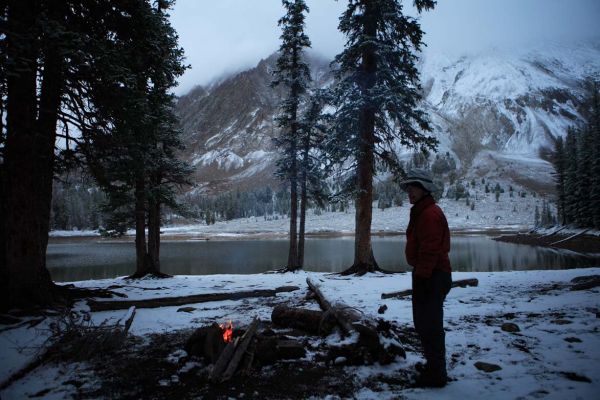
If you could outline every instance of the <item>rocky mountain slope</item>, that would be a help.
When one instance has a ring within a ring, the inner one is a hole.
[[[440,54],[424,54],[420,66],[425,108],[429,113],[435,134],[440,140],[439,152],[448,152],[455,158],[461,175],[468,179],[479,177],[501,177],[526,188],[540,192],[551,191],[551,165],[540,156],[552,146],[553,138],[565,134],[567,127],[576,123],[580,118],[578,111],[584,92],[583,83],[588,77],[600,78],[600,44],[587,44],[574,47],[547,45],[534,50],[496,51],[459,57]],[[276,56],[272,55],[254,68],[214,83],[207,88],[197,87],[179,99],[177,107],[182,123],[186,148],[184,155],[196,168],[194,179],[199,184],[195,190],[218,192],[233,188],[244,189],[276,183],[272,175],[276,154],[271,139],[279,133],[274,121],[281,92],[270,87]],[[328,61],[311,55],[309,59],[315,86],[322,87],[333,82]],[[410,158],[410,149],[398,147],[400,157]]]

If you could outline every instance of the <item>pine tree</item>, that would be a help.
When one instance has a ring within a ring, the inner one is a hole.
[[[176,158],[176,153],[181,147],[173,105],[173,96],[168,92],[175,86],[177,77],[183,73],[182,52],[177,46],[176,35],[161,8],[153,9],[149,1],[122,3],[123,8],[106,22],[115,28],[112,36],[96,38],[96,44],[104,56],[93,59],[95,70],[86,78],[90,81],[85,89],[95,106],[94,112],[81,121],[82,139],[80,149],[84,155],[86,163],[99,185],[107,194],[106,210],[113,214],[110,223],[118,232],[124,232],[124,227],[135,224],[136,270],[134,278],[149,273],[160,275],[159,251],[160,243],[160,208],[162,203],[177,208],[173,185],[184,184],[189,169]],[[159,2],[159,7],[168,6],[169,2]],[[100,125],[97,120],[109,122]]]
[[[589,226],[600,230],[600,84],[597,82],[593,82],[589,85],[591,90],[588,122],[590,134],[590,145],[591,169],[590,174],[591,178],[589,194],[591,217]]]
[[[565,214],[566,204],[565,181],[565,155],[564,142],[563,138],[559,136],[555,141],[555,145],[552,160],[555,170],[554,176],[556,181],[557,201],[557,208],[559,220],[562,225],[566,225],[567,219]],[[512,198],[512,187],[510,192]]]
[[[310,41],[304,32],[305,14],[309,12],[304,0],[281,0],[287,13],[277,22],[282,29],[281,42],[276,70],[274,71],[275,79],[271,85],[275,87],[281,85],[285,87],[287,91],[286,96],[280,106],[280,113],[276,121],[281,130],[280,136],[274,141],[281,152],[281,156],[277,162],[277,174],[289,184],[290,190],[290,213],[289,248],[287,266],[286,270],[295,270],[301,267],[298,258],[298,228],[297,224],[298,210],[298,185],[299,173],[298,162],[300,146],[302,146],[300,136],[300,108],[311,78],[308,65],[303,61],[304,50],[310,46]]]
[[[574,218],[578,226],[583,227],[589,226],[592,211],[590,205],[590,191],[592,178],[591,175],[592,159],[593,155],[592,152],[593,148],[592,143],[592,133],[589,126],[584,126],[579,133],[577,151],[577,169],[576,167],[577,181],[575,194],[576,196],[576,206]]]
[[[569,162],[566,166],[565,171],[565,189],[565,204],[564,213],[566,224],[575,224],[576,220],[578,199],[577,196],[578,176],[577,174],[578,158],[576,130],[569,127],[565,141],[565,160],[569,160]]]
[[[0,264],[2,307],[16,307],[47,306],[56,301],[61,301],[63,295],[53,283],[45,261],[51,210],[51,200],[54,163],[54,149],[58,116],[64,87],[67,58],[73,54],[72,42],[66,17],[70,9],[65,2],[45,2],[33,0],[3,2],[0,5],[2,20],[0,26],[1,58],[2,118],[6,117],[6,126],[2,130],[2,154],[0,180],[2,185],[1,232],[3,247]]]
[[[423,34],[418,21],[404,14],[402,4],[397,0],[351,0],[340,19],[339,29],[347,38],[344,51],[335,57],[337,82],[333,90],[333,101],[335,108],[334,121],[328,141],[328,155],[338,164],[351,163],[353,170],[354,192],[356,196],[355,235],[355,252],[353,265],[344,274],[356,273],[361,274],[379,269],[371,247],[371,231],[373,188],[373,177],[376,173],[376,160],[400,178],[403,174],[394,150],[394,144],[419,147],[423,150],[435,149],[436,140],[421,133],[430,129],[426,116],[418,106],[420,95],[419,75],[416,67],[417,53],[421,48]],[[417,0],[415,4],[419,12],[433,8],[435,1]]]
[[[318,90],[313,93],[303,114],[299,130],[301,147],[300,152],[301,157],[299,161],[300,183],[300,220],[298,240],[298,265],[301,269],[304,263],[306,214],[308,206],[308,201],[309,197],[315,201],[317,207],[324,207],[328,194],[328,189],[325,178],[325,172],[321,167],[321,163],[318,156],[321,152],[320,148],[327,128],[328,116],[323,114],[322,111],[327,101],[327,95],[325,91]]]

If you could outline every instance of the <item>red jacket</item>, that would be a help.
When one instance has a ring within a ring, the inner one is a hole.
[[[432,271],[437,270],[451,272],[451,267],[448,255],[450,248],[450,235],[447,221],[443,212],[435,203],[434,199],[428,195],[412,206],[410,213],[410,221],[406,232],[407,240],[405,252],[406,258],[408,263],[413,266],[415,275],[423,278],[427,278],[431,277]]]

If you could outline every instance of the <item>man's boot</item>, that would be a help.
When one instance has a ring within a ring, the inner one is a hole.
[[[422,369],[422,370],[416,380],[416,386],[421,387],[433,387],[440,388],[446,386],[448,379],[447,374],[444,368],[434,368],[429,364],[428,364],[417,369]]]

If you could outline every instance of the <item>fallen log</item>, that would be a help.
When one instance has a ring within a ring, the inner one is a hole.
[[[540,236],[540,238],[544,238],[556,235],[558,233],[566,228],[566,226],[562,226],[564,227],[560,227],[560,228],[553,231],[544,235]]]
[[[564,243],[571,240],[575,238],[583,235],[589,231],[589,229],[584,229],[586,230],[581,231],[566,238],[550,243],[548,246],[554,246],[558,244]]]
[[[571,282],[574,286],[571,286],[570,290],[575,291],[585,290],[594,288],[600,286],[600,275],[592,275],[590,276],[586,276],[574,278]]]
[[[351,365],[370,364],[374,362],[378,362],[383,365],[388,364],[394,360],[396,356],[406,357],[398,339],[390,330],[385,328],[386,323],[382,320],[376,321],[352,308],[340,301],[333,301],[325,296],[317,281],[307,278],[307,282],[310,288],[314,293],[321,307],[325,312],[333,315],[336,321],[346,334],[356,333],[358,337],[357,342],[330,348],[329,354],[324,361],[340,362]],[[385,338],[383,346],[380,332]]]
[[[478,286],[478,279],[474,278],[459,280],[452,282],[452,287],[460,287],[464,288],[468,286],[474,286],[474,287]],[[408,289],[402,291],[386,293],[382,293],[381,297],[382,299],[406,297],[407,296],[412,295],[412,289]]]
[[[271,318],[272,322],[277,325],[283,327],[299,329],[312,334],[329,334],[333,328],[331,320],[325,312],[317,310],[311,310],[300,308],[295,308],[282,305],[278,305],[272,310]]]
[[[363,316],[356,310],[339,301],[333,303],[325,297],[320,288],[321,285],[307,277],[307,283],[309,287],[315,294],[322,310],[333,314],[337,322],[346,334],[356,331],[354,324],[359,324],[363,322],[368,323],[368,321],[363,321]]]
[[[89,299],[88,304],[91,312],[102,311],[110,311],[128,308],[134,306],[137,308],[153,308],[173,306],[214,301],[233,300],[255,297],[274,297],[277,293],[288,292],[299,290],[298,286],[285,286],[274,289],[263,289],[248,291],[233,292],[211,293],[183,296],[177,297],[155,298],[139,300],[96,301]]]

